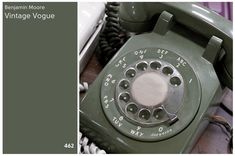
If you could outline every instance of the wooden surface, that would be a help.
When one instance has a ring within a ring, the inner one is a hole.
[[[230,153],[228,150],[228,146],[229,138],[219,126],[213,124],[209,124],[207,128],[205,130],[192,150],[191,153],[211,153],[215,154],[226,153]],[[88,64],[81,75],[80,76],[80,82],[88,82],[88,84],[91,84],[96,78],[102,69],[101,65],[98,62],[95,56],[96,55],[93,55]],[[216,114],[219,115],[223,116],[231,125],[232,123],[232,116],[227,113],[222,109],[218,107]],[[224,101],[228,107],[232,108],[232,91],[227,91],[224,96]]]

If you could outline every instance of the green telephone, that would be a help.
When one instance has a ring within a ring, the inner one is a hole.
[[[127,2],[120,5],[119,13],[120,23],[126,30],[139,33],[139,35],[132,36],[106,66],[87,92],[80,104],[80,131],[88,137],[108,153],[188,153],[208,123],[207,117],[215,111],[220,101],[221,92],[223,87],[227,86],[232,90],[232,23],[215,13],[195,3],[159,3]]]

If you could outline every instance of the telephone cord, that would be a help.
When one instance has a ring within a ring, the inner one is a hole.
[[[100,149],[93,143],[89,143],[89,139],[87,137],[83,136],[83,135],[80,131],[79,134],[79,154],[106,154],[106,152],[105,151]]]
[[[100,36],[98,49],[97,54],[98,59],[101,64],[103,65],[107,64],[107,63],[122,46],[126,41],[129,37],[128,33],[120,26],[119,21],[118,13],[119,7],[119,3],[117,2],[107,2],[105,10],[105,14],[107,15],[105,19],[106,23],[103,31]]]
[[[88,83],[86,82],[82,82],[84,83],[80,83],[79,86],[79,90],[80,92],[84,92],[88,90]]]

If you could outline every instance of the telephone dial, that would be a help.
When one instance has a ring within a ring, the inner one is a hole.
[[[191,149],[199,136],[208,123],[207,117],[216,110],[217,105],[220,101],[220,97],[223,87],[227,86],[232,90],[232,23],[215,13],[195,3],[162,3],[126,2],[120,4],[119,13],[119,18],[121,26],[129,31],[139,33],[130,38],[121,48],[105,67],[85,95],[80,104],[80,131],[83,133],[108,153],[188,153]]]

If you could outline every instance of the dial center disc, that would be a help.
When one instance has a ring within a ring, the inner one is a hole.
[[[148,72],[139,76],[135,79],[134,80],[131,86],[131,94],[133,99],[138,103],[145,106],[152,107],[150,106],[155,106],[161,103],[166,99],[168,91],[168,85],[166,80],[160,74],[153,72]]]

